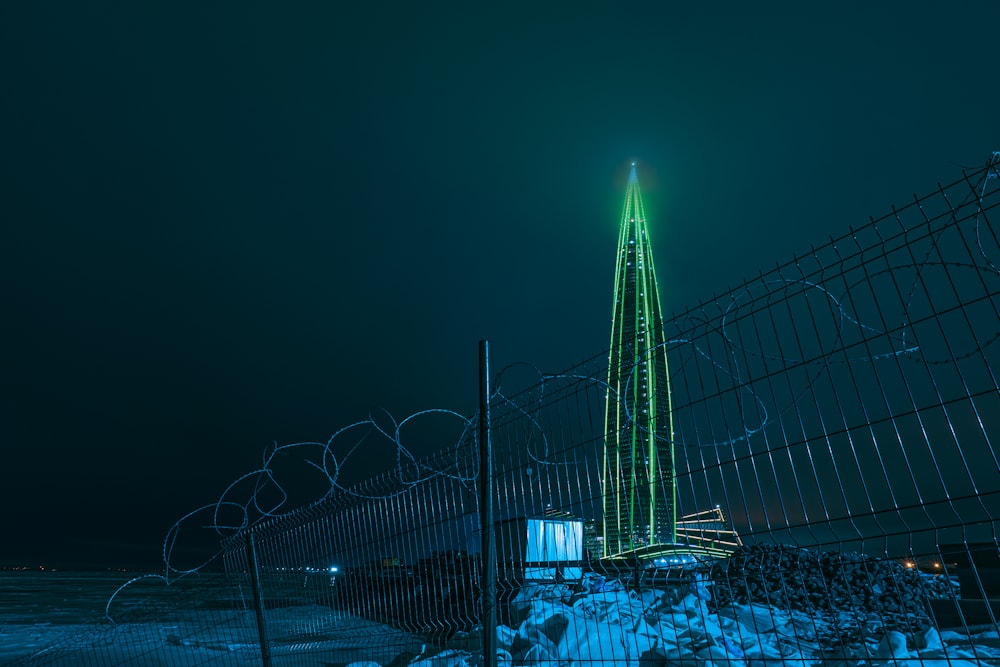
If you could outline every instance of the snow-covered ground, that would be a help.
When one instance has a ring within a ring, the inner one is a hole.
[[[915,637],[884,630],[871,621],[856,621],[843,614],[838,618],[784,611],[758,604],[733,604],[716,613],[709,610],[710,587],[696,583],[681,591],[648,589],[642,592],[628,591],[616,583],[596,585],[592,577],[582,592],[572,592],[568,587],[549,585],[524,588],[514,603],[515,627],[498,627],[498,640],[503,664],[577,664],[673,666],[692,665],[725,667],[878,665],[975,667],[981,665],[1000,665],[1000,640],[994,627],[967,635],[929,628]],[[420,660],[412,667],[447,667],[476,662],[472,652],[457,650]],[[832,628],[855,627],[851,639],[838,639]]]
[[[995,628],[980,628],[967,633],[929,628],[910,635],[882,629],[877,621],[782,610],[758,603],[732,604],[716,612],[710,608],[711,587],[703,581],[633,590],[589,574],[580,585],[545,584],[525,586],[504,613],[506,624],[497,627],[498,662],[502,667],[598,665],[648,667],[757,667],[852,666],[943,667],[1000,666],[1000,639]],[[254,613],[241,610],[187,609],[142,622],[86,623],[62,613],[61,622],[32,623],[7,615],[0,617],[0,663],[36,656],[15,664],[75,667],[82,665],[129,665],[161,667],[261,665]],[[266,614],[274,667],[362,664],[401,667],[479,667],[483,664],[479,632],[459,633],[443,646],[436,646],[386,625],[324,606],[310,605],[268,610]],[[853,628],[849,634],[837,634],[844,628]]]
[[[124,666],[147,667],[260,667],[261,659],[255,617],[252,612],[231,612],[194,611],[179,615],[166,622],[84,625],[5,625],[0,634],[0,664],[36,665],[50,667],[113,667]],[[426,645],[418,639],[385,625],[319,606],[304,606],[267,611],[268,630],[274,638],[271,644],[272,662],[275,667],[341,665],[361,661],[389,664],[403,655],[405,662],[424,651]]]

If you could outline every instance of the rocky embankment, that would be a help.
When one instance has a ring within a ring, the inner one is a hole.
[[[881,560],[855,553],[822,552],[782,545],[743,547],[727,559],[719,561],[712,566],[709,576],[712,584],[711,608],[719,611],[732,604],[761,604],[784,610],[818,614],[825,618],[848,619],[860,629],[864,624],[877,624],[881,629],[910,633],[923,632],[933,625],[928,599],[949,595],[950,582],[944,577],[928,578],[894,561]]]
[[[526,585],[511,603],[508,616],[510,624],[497,627],[498,661],[503,667],[530,666],[617,665],[624,667],[807,667],[855,667],[874,665],[901,667],[1000,667],[1000,638],[995,627],[968,633],[936,630],[926,604],[928,597],[951,592],[949,580],[928,578],[894,563],[855,554],[826,553],[781,546],[748,547],[706,569],[672,577],[669,584],[630,586],[589,573],[579,584]],[[477,632],[457,635],[444,649],[427,648],[421,655],[401,656],[398,667],[468,667],[482,664]]]

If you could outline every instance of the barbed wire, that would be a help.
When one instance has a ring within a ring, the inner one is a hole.
[[[980,183],[970,189],[977,200],[974,217],[962,219],[950,203],[950,222],[919,239],[929,243],[920,260],[903,261],[863,275],[840,289],[807,277],[784,277],[779,269],[670,323],[684,332],[657,345],[671,358],[671,375],[679,377],[690,371],[690,364],[707,363],[715,378],[728,378],[728,386],[718,392],[734,392],[740,415],[726,437],[705,442],[679,438],[674,444],[683,448],[727,448],[745,442],[777,422],[811,393],[825,369],[835,364],[872,364],[902,358],[927,364],[951,363],[980,352],[1000,338],[1000,329],[961,353],[950,350],[945,360],[931,359],[913,328],[922,323],[915,310],[925,271],[931,267],[970,269],[995,279],[1000,273],[984,237],[986,186],[997,179],[1000,153],[994,153]],[[138,577],[122,585],[109,599],[105,613],[110,620],[112,604],[123,591],[153,576],[169,585],[178,578],[199,572],[222,555],[221,550],[191,568],[177,565],[178,541],[192,523],[222,539],[272,520],[284,518],[336,496],[370,501],[387,499],[440,477],[474,490],[479,472],[461,459],[463,447],[476,443],[477,413],[470,417],[445,408],[424,409],[399,421],[386,411],[340,428],[325,441],[276,444],[264,451],[260,465],[234,479],[215,500],[183,515],[167,530],[161,550],[166,574]],[[545,400],[556,393],[561,382],[586,384],[607,400],[621,402],[628,422],[635,422],[627,402],[607,383],[607,366],[588,372],[544,373],[531,364],[509,364],[497,376],[490,404],[510,410],[507,419],[523,422],[522,441],[528,459],[533,465],[566,467],[578,463],[571,459],[558,459],[540,415]],[[819,325],[813,320],[819,347],[807,355],[799,343],[800,354],[768,353],[760,343],[755,349],[738,327],[745,310],[775,297],[793,313],[796,306],[812,317],[808,301],[815,296],[825,303],[832,317],[820,336]],[[894,278],[913,271],[893,327],[886,326],[886,316],[875,303],[881,325],[852,306],[852,290],[884,275]],[[404,438],[408,426],[433,415],[455,419],[460,428],[458,437],[435,458],[424,457]],[[346,484],[344,472],[364,444],[370,453],[375,440],[387,448],[384,460],[392,462],[381,487]],[[783,402],[767,397],[753,385],[760,373],[751,367],[751,361],[763,363],[767,375],[766,362],[777,363],[783,373],[792,367],[811,368],[805,380]],[[318,475],[320,483],[314,497],[293,504],[290,484],[278,471],[279,458],[293,456]],[[977,252],[984,264],[943,257],[942,243],[949,229],[960,233],[970,223],[975,235]],[[504,377],[510,370],[527,367],[535,374],[535,382],[519,394],[504,389]],[[627,375],[624,392],[627,396],[640,366],[636,362]],[[868,354],[847,354],[860,340]],[[875,341],[886,342],[888,347],[873,351]],[[669,437],[656,432],[653,436],[662,441]],[[721,350],[713,348],[716,341],[724,343]],[[940,314],[932,307],[930,319]]]

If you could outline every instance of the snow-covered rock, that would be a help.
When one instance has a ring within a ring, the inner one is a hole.
[[[499,666],[586,667],[596,664],[615,667],[816,667],[856,667],[863,665],[883,667],[957,667],[1000,666],[1000,637],[994,629],[971,635],[931,628],[909,634],[882,626],[877,616],[780,609],[756,601],[744,604],[732,602],[716,610],[711,603],[711,588],[696,581],[667,588],[628,591],[618,583],[592,577],[573,591],[562,585],[532,586],[513,605],[516,627],[501,625],[496,628]],[[425,652],[413,659],[409,667],[482,667],[481,649],[457,650],[458,642],[438,653]],[[476,630],[465,639],[474,639]]]

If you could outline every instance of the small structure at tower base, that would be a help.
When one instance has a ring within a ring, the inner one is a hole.
[[[720,507],[679,517],[676,523],[677,542],[648,545],[616,554],[603,560],[617,561],[639,561],[658,566],[667,567],[680,566],[701,561],[706,559],[725,558],[743,545],[742,541],[738,533],[730,527]]]

